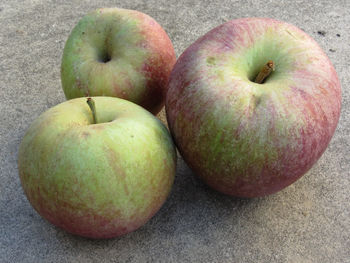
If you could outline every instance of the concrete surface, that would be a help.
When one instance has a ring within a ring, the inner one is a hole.
[[[349,78],[350,58],[350,0],[294,1],[265,0],[261,1],[216,0],[210,1],[161,0],[107,1],[1,0],[0,5],[0,159],[0,262],[298,262],[350,262],[350,200],[349,196],[350,178],[350,137],[350,83]],[[73,236],[47,223],[33,210],[23,194],[17,173],[17,152],[20,141],[31,122],[43,111],[65,100],[60,84],[59,70],[62,51],[65,42],[72,28],[85,13],[94,8],[116,6],[142,11],[152,16],[165,28],[173,42],[178,56],[192,42],[213,27],[233,18],[255,16],[276,18],[287,21],[300,27],[317,40],[333,62],[341,80],[343,91],[343,103],[341,119],[334,137],[326,152],[318,162],[302,179],[281,192],[269,197],[250,200],[237,199],[222,195],[209,189],[196,179],[183,161],[179,160],[177,177],[170,197],[158,214],[139,230],[123,237],[110,240],[95,241]]]

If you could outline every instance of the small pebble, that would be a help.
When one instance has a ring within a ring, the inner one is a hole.
[[[319,33],[317,34],[324,36],[326,35],[326,32],[322,30],[316,32]]]
[[[336,34],[337,37],[340,37],[340,34]]]
[[[335,52],[337,50],[331,49],[328,50],[331,52]]]

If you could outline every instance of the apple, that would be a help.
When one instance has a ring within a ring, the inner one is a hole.
[[[176,59],[174,49],[171,41],[161,26],[151,17],[138,11],[115,8],[102,8],[89,13],[80,20],[71,33],[64,47],[61,68],[61,80],[66,99],[89,96],[110,96],[125,99],[140,105],[155,114],[159,112],[164,105],[168,78]]]
[[[179,58],[170,76],[166,101],[167,120],[176,145],[190,168],[211,187],[223,193],[240,197],[257,197],[274,193],[293,183],[310,169],[320,157],[329,143],[338,123],[341,104],[341,92],[340,83],[335,70],[328,58],[316,42],[304,32],[296,27],[287,23],[267,18],[244,18],[227,22],[215,28],[197,40]]]
[[[112,238],[133,231],[146,223],[160,208],[169,194],[174,179],[176,164],[176,150],[169,133],[162,123],[152,114],[136,104],[122,99],[109,97],[94,97],[89,100],[90,110],[85,98],[73,99],[60,104],[43,113],[30,127],[26,133],[20,146],[18,160],[19,175],[23,189],[31,204],[39,214],[53,224],[73,234],[91,238]],[[95,102],[95,108],[91,102]]]

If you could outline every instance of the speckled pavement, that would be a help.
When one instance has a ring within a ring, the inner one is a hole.
[[[288,262],[292,263],[315,262],[319,263],[350,262],[350,98],[350,11],[350,0],[323,1],[274,1],[270,0],[260,1],[217,0],[209,1],[161,0],[107,1],[1,0],[0,5],[0,213],[0,262],[206,262]],[[263,198],[251,199],[237,199],[220,194],[210,189],[197,179],[183,161],[179,158],[176,178],[172,192],[164,206],[147,224],[138,230],[125,236],[109,240],[91,240],[73,236],[53,226],[39,216],[31,207],[22,191],[17,172],[17,154],[20,141],[31,122],[47,109],[65,100],[60,82],[60,62],[64,44],[72,28],[85,13],[96,8],[113,6],[134,9],[147,13],[158,21],[169,34],[178,56],[196,39],[214,27],[230,19],[255,16],[276,18],[296,25],[315,38],[333,62],[342,84],[343,96],[342,114],[335,135],[325,153],[313,168],[299,181],[277,194]]]

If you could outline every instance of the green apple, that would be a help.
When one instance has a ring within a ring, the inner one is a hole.
[[[160,208],[168,196],[174,179],[176,164],[176,152],[171,138],[167,130],[159,120],[143,108],[131,102],[117,98],[105,97],[95,97],[89,101],[92,111],[84,98],[73,99],[60,104],[43,113],[30,127],[26,133],[20,146],[18,160],[19,174],[24,191],[28,199],[37,212],[47,220],[71,233],[90,238],[112,238],[133,231],[146,223]],[[95,106],[91,105],[94,100]]]
[[[66,43],[63,54],[61,68],[61,79],[64,92],[67,99],[89,96],[109,96],[122,98],[140,105],[155,114],[159,112],[164,104],[168,78],[176,59],[174,49],[171,41],[161,26],[151,17],[138,11],[116,8],[102,8],[89,13],[80,20],[71,33]]]

